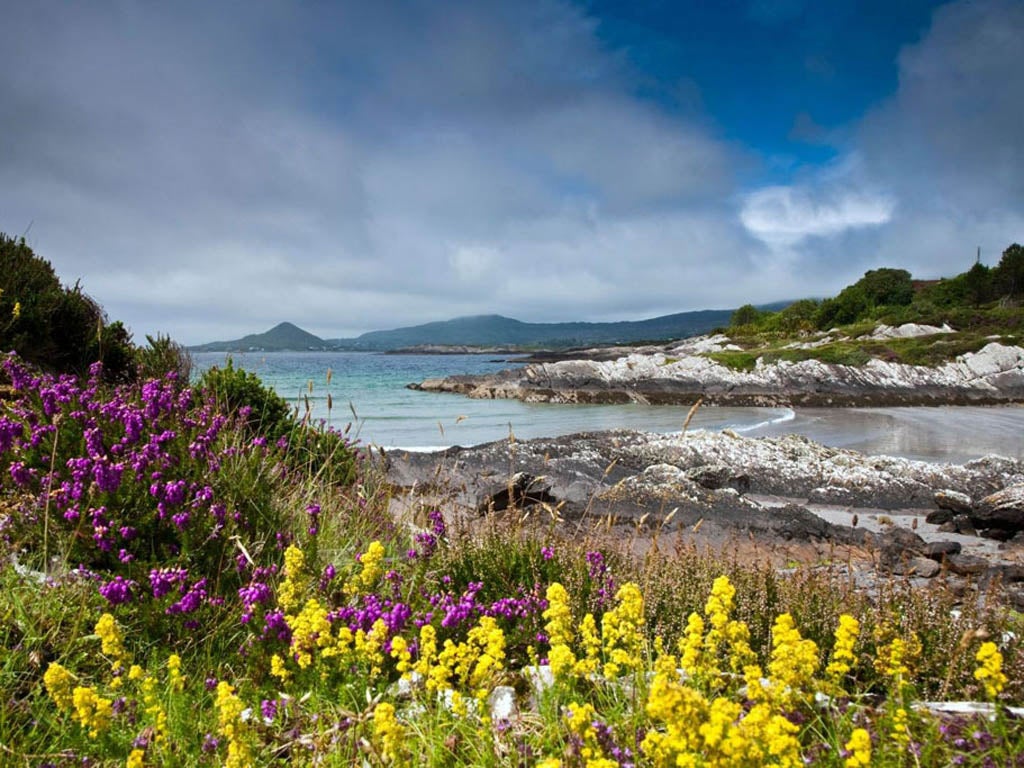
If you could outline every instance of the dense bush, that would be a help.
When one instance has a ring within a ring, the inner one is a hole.
[[[205,371],[197,383],[197,388],[213,399],[221,410],[236,417],[251,436],[262,436],[271,441],[287,446],[287,458],[290,465],[334,483],[346,485],[353,480],[356,470],[356,450],[343,433],[298,419],[286,401],[270,388],[264,386],[256,374],[235,367],[230,357],[224,367],[213,367]]]
[[[17,240],[0,233],[0,351],[17,351],[22,358],[50,371],[85,375],[93,362],[102,362],[105,379],[117,383],[135,378],[135,355],[129,332],[120,322],[109,322],[101,307],[76,284],[71,287],[63,287],[49,262],[36,256],[23,238]]]

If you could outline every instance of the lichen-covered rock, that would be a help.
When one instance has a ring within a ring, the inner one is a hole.
[[[491,375],[451,377],[410,386],[423,390],[456,392],[483,399],[510,398],[529,402],[690,404],[700,397],[708,404],[751,405],[882,405],[983,404],[1024,401],[1024,349],[992,342],[980,350],[935,367],[918,366],[873,359],[863,366],[831,364],[815,360],[765,362],[759,358],[753,370],[733,370],[705,356],[706,351],[728,348],[723,339],[702,337],[663,351],[634,352],[612,360],[569,360],[529,364],[522,368]]]
[[[977,529],[1000,529],[1012,532],[1024,530],[1024,484],[1017,484],[1005,488],[989,495],[980,500],[971,513],[971,520]]]
[[[969,514],[972,510],[973,503],[972,499],[968,494],[948,489],[943,489],[936,492],[933,498],[936,506],[941,510],[945,510],[955,514]],[[951,514],[948,519],[953,519]],[[945,522],[944,519],[938,522]]]

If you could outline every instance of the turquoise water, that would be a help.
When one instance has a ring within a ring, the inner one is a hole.
[[[521,439],[621,428],[668,433],[681,430],[689,409],[670,406],[529,404],[511,400],[473,400],[459,395],[419,392],[405,388],[410,383],[453,374],[493,372],[514,366],[514,360],[482,355],[393,355],[354,352],[232,353],[235,365],[252,371],[303,413],[307,402],[314,418],[327,420],[338,429],[348,428],[363,443],[390,448],[423,449],[475,444],[508,438],[510,433]],[[827,445],[850,448],[873,454],[889,454],[931,460],[962,461],[993,453],[1024,459],[1024,407],[974,408],[809,409],[701,407],[688,428],[718,430],[727,428],[752,436],[798,432]],[[225,363],[224,353],[193,353],[197,370]],[[329,392],[334,406],[327,410]]]

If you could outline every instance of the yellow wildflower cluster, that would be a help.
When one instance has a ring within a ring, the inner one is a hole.
[[[819,664],[816,644],[801,637],[789,613],[778,617],[773,628],[768,684],[762,684],[762,672],[749,645],[750,632],[745,623],[731,618],[736,591],[725,576],[716,579],[704,610],[707,622],[695,613],[689,616],[685,632],[678,645],[681,658],[662,652],[657,659],[645,709],[656,725],[645,737],[641,748],[655,765],[724,767],[729,766],[770,766],[794,768],[802,764],[797,728],[785,715],[794,703],[806,698]],[[734,690],[740,670],[754,705],[745,713]]]
[[[772,630],[772,651],[768,667],[769,671],[769,681],[768,698],[782,708],[786,708],[805,697],[811,689],[813,678],[818,668],[819,662],[817,645],[813,641],[802,638],[791,615],[786,612],[777,617]]]
[[[582,704],[573,701],[566,709],[565,717],[569,731],[581,741],[580,754],[584,761],[586,768],[618,768],[619,762],[606,756],[598,740],[597,731],[593,723],[597,720],[597,713],[590,703]]]
[[[373,541],[360,558],[361,570],[357,577],[359,585],[365,590],[372,588],[384,573],[383,563],[385,555],[385,547],[378,541]]]
[[[842,688],[842,680],[851,670],[857,661],[853,651],[859,635],[860,627],[858,620],[849,614],[844,614],[839,617],[839,622],[835,632],[835,639],[831,659],[826,669],[826,675],[836,685]]]
[[[313,654],[317,648],[324,649],[334,644],[331,625],[326,608],[315,598],[310,598],[298,614],[285,617],[292,634],[291,649],[294,658],[300,669],[305,669],[313,663]]]
[[[1002,656],[994,642],[984,642],[977,653],[976,660],[979,665],[974,674],[974,678],[983,684],[987,696],[992,700],[997,697],[1007,682],[1007,677],[1002,671]]]
[[[458,714],[466,714],[466,709],[461,691],[467,691],[479,701],[485,700],[495,679],[502,670],[505,656],[505,635],[493,617],[483,616],[475,626],[468,632],[466,641],[457,643],[448,638],[439,653],[437,646],[436,630],[430,625],[424,625],[420,632],[419,657],[411,669],[423,676],[428,691],[442,693],[452,691],[452,709]]]
[[[297,547],[291,544],[284,553],[283,580],[278,586],[277,593],[277,600],[279,605],[283,610],[287,611],[297,606],[307,585],[304,573],[305,561],[304,553]]]
[[[145,714],[153,725],[154,741],[158,742],[163,740],[167,732],[167,715],[158,690],[158,682],[155,677],[148,675],[143,678],[140,688],[142,702]]]
[[[126,762],[126,768],[143,768],[144,765],[145,751],[137,748],[131,751]]]
[[[845,762],[845,768],[866,768],[870,765],[872,753],[871,737],[868,731],[862,728],[857,728],[851,734],[850,740],[844,745],[846,750],[850,753]]]
[[[878,672],[893,679],[897,690],[902,687],[911,672],[911,666],[921,653],[921,644],[917,636],[912,634],[907,637],[897,636],[894,628],[884,623],[875,629],[875,637],[879,644],[874,666]]]
[[[101,651],[111,659],[111,668],[115,671],[120,669],[127,655],[123,645],[123,639],[119,628],[113,616],[109,613],[104,613],[97,622],[94,629],[95,634],[101,639]]]
[[[182,674],[181,669],[181,659],[178,654],[172,653],[168,658],[167,666],[168,674],[168,682],[172,691],[177,692],[182,692],[184,688],[185,678]]]
[[[87,730],[90,738],[97,738],[99,734],[109,728],[113,712],[113,702],[99,695],[94,687],[77,686],[72,692],[72,705],[75,717],[83,728]]]
[[[744,622],[732,619],[731,614],[735,604],[735,590],[727,577],[721,576],[714,581],[705,609],[706,622],[695,612],[688,617],[686,630],[678,645],[681,656],[680,666],[689,675],[713,690],[724,687],[723,671],[727,669],[735,674],[746,673],[756,661],[756,657],[750,647],[750,630]],[[759,680],[762,674],[758,670],[751,670],[747,676]]]
[[[290,647],[291,655],[299,669],[306,669],[316,664],[318,660],[332,659],[339,667],[354,663],[361,663],[367,666],[373,675],[379,673],[384,661],[383,646],[387,639],[388,629],[383,619],[378,619],[368,632],[361,629],[354,632],[347,626],[341,624],[334,633],[327,609],[315,598],[310,598],[298,613],[284,616],[292,634]],[[292,675],[284,659],[275,654],[271,660],[271,674],[285,683]]]
[[[381,702],[375,707],[373,715],[373,731],[374,739],[380,751],[380,755],[384,762],[394,764],[401,764],[405,762],[406,753],[404,747],[405,732],[403,726],[399,723],[394,706],[387,702]]]
[[[61,711],[71,713],[83,728],[87,729],[90,738],[95,738],[109,727],[113,712],[113,702],[99,695],[94,687],[75,686],[75,678],[68,670],[58,663],[54,662],[49,665],[44,675],[44,684],[50,697]]]
[[[731,698],[721,696],[708,700],[701,691],[681,682],[674,655],[665,654],[655,662],[655,671],[645,708],[648,715],[660,726],[648,732],[640,747],[656,766],[675,766],[717,768],[772,766],[780,768],[796,768],[802,764],[796,726],[766,703],[757,703],[744,716],[740,704]]]
[[[892,739],[897,745],[906,746],[910,743],[910,733],[907,710],[902,707],[897,707],[893,712],[892,718],[891,735]]]
[[[546,593],[548,608],[541,614],[546,621],[545,628],[550,645],[548,660],[552,673],[557,680],[572,676],[588,676],[594,674],[600,665],[600,658],[602,643],[594,616],[590,613],[586,614],[579,627],[579,639],[583,657],[578,659],[572,648],[574,637],[573,620],[568,595],[564,587],[556,582],[549,586]]]
[[[390,656],[396,660],[395,668],[400,674],[404,675],[410,671],[412,667],[411,660],[412,655],[407,641],[401,635],[397,635],[391,639],[391,645]]]
[[[52,662],[44,674],[44,684],[50,697],[61,711],[69,711],[72,706],[72,691],[74,687],[75,678],[68,670],[58,663]]]
[[[636,584],[631,582],[622,585],[616,594],[617,605],[611,610],[606,612],[602,619],[602,639],[605,653],[604,674],[606,678],[612,679],[624,671],[636,671],[643,667],[642,651],[643,647],[644,602],[642,592]]]
[[[245,706],[235,693],[235,688],[225,681],[219,681],[216,690],[216,706],[218,713],[218,733],[227,739],[228,743],[227,757],[224,764],[225,768],[248,768],[252,761],[252,755],[246,739],[247,729],[245,722],[241,719]]]

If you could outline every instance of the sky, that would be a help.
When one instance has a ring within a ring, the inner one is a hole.
[[[1007,245],[1024,240],[1024,1],[829,0],[578,0],[359,2],[180,2],[0,0],[0,231],[24,238],[69,284],[76,281],[140,339],[160,331],[188,345],[263,331],[286,319],[327,339],[466,315],[497,313],[527,321],[618,320],[833,294],[874,267],[901,267],[924,279],[967,270],[980,246],[983,263],[996,264]]]

